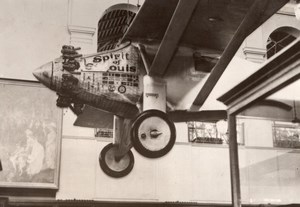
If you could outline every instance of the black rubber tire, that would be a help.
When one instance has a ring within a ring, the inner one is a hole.
[[[165,113],[161,111],[157,110],[149,110],[142,112],[135,120],[132,125],[131,132],[133,146],[137,152],[146,157],[151,158],[157,158],[161,157],[165,155],[171,150],[175,143],[176,139],[176,131],[174,123],[171,121],[169,119]],[[141,142],[138,135],[139,131],[138,131],[141,124],[145,119],[149,118],[152,117],[157,117],[165,121],[168,126],[169,126],[170,134],[170,139],[166,146],[159,150],[154,151],[146,148],[144,146]]]
[[[114,145],[111,143],[107,145],[101,150],[99,157],[99,161],[100,167],[103,171],[106,174],[111,177],[118,178],[124,177],[125,176],[129,174],[133,168],[134,164],[134,158],[133,154],[130,149],[128,152],[121,160],[125,158],[124,157],[128,156],[129,160],[129,164],[128,165],[125,169],[121,171],[117,171],[111,168],[108,163],[107,164],[105,157],[106,159],[107,152],[108,152],[113,149],[117,145]]]

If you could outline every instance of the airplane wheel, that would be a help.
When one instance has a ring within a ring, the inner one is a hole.
[[[129,149],[128,153],[118,160],[115,155],[117,150],[117,146],[111,143],[107,145],[102,149],[102,150],[99,157],[99,163],[101,168],[108,176],[118,178],[123,177],[130,173],[133,168],[134,164],[134,158],[133,154]]]
[[[132,137],[132,142],[135,149],[142,155],[149,158],[156,158],[161,157],[168,153],[172,148],[175,142],[176,138],[176,131],[174,123],[170,121],[165,113],[161,111],[157,110],[147,110],[139,115],[134,122],[131,129]]]

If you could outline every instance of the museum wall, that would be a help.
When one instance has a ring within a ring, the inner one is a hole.
[[[118,179],[109,177],[99,168],[98,157],[101,150],[109,141],[102,138],[84,137],[74,135],[63,136],[60,181],[60,188],[57,194],[56,199],[77,199],[137,201],[142,202],[155,201],[159,202],[170,201],[182,201],[206,203],[231,203],[228,145],[189,143],[187,136],[182,133],[183,137],[177,136],[182,140],[177,142],[171,152],[165,156],[155,160],[142,157],[133,149],[135,165],[131,173],[125,177]],[[239,154],[241,181],[242,199],[245,204],[300,202],[298,195],[300,191],[298,187],[300,180],[299,170],[300,166],[299,162],[300,157],[299,150],[295,149],[273,147],[273,135],[272,128],[273,120],[249,117],[240,117],[238,122],[244,125],[244,134],[245,144],[239,146]],[[176,127],[178,131],[188,129],[182,124]]]
[[[24,0],[20,1],[14,0],[6,0],[1,1],[0,14],[0,46],[1,44],[0,51],[1,56],[0,61],[0,77],[7,78],[31,80],[36,80],[31,73],[34,69],[60,55],[61,46],[69,42],[69,36],[67,28],[68,18],[68,0],[38,1]]]
[[[188,143],[177,143],[170,153],[163,157],[156,160],[144,158],[134,151],[135,164],[131,173],[125,177],[120,179],[112,178],[103,173],[99,166],[98,157],[101,150],[108,142],[84,138],[63,138],[62,145],[62,151],[60,181],[60,187],[56,197],[58,199],[82,199],[105,200],[142,201],[186,201],[209,202],[218,202],[225,203],[230,202],[230,180],[228,164],[228,148],[203,145],[192,145]],[[81,146],[79,150],[77,146]]]

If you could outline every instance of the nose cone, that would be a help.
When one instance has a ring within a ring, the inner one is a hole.
[[[33,73],[33,74],[37,79],[38,80],[46,86],[50,88],[51,84],[53,68],[53,63],[51,62],[49,62],[36,69]]]

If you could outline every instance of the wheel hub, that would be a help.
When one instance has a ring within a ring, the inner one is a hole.
[[[151,130],[150,133],[150,137],[152,138],[156,138],[163,133],[158,131],[159,130],[153,129],[155,130]]]

